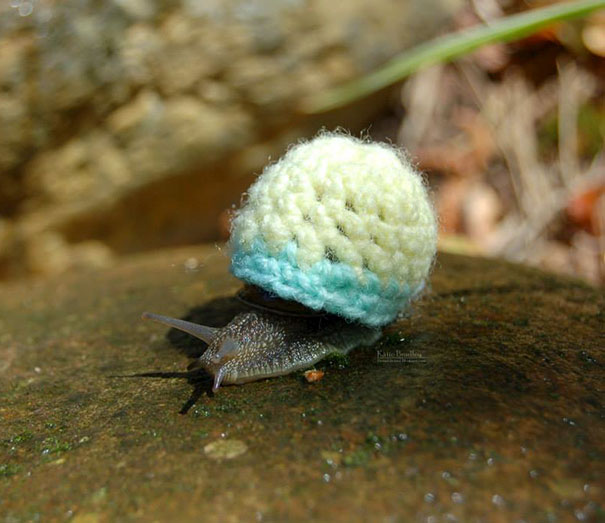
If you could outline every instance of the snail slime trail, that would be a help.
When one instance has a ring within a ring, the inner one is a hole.
[[[251,310],[237,315],[225,327],[215,328],[149,313],[142,316],[193,335],[209,345],[195,364],[213,376],[215,392],[221,384],[238,384],[306,369],[332,353],[346,354],[357,346],[373,344],[380,336],[382,327],[394,320],[424,288],[436,253],[437,221],[422,178],[402,152],[386,144],[365,141],[341,134],[323,133],[314,139],[292,147],[280,161],[267,167],[248,191],[248,200],[233,219],[230,242],[231,272],[248,285],[240,296]]]

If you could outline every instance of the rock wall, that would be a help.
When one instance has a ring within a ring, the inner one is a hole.
[[[0,5],[0,277],[56,273],[81,265],[107,265],[116,254],[168,245],[216,239],[227,228],[219,213],[234,204],[269,157],[279,155],[289,142],[325,126],[362,127],[382,100],[361,103],[345,112],[316,119],[303,118],[295,112],[299,98],[367,72],[398,52],[440,31],[461,0],[410,0],[401,2],[350,0],[341,3],[313,0],[14,0]]]

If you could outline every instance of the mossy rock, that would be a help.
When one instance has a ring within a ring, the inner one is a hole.
[[[144,310],[220,323],[233,311],[232,296],[240,284],[227,273],[227,257],[217,248],[200,247],[137,257],[105,272],[78,272],[54,280],[3,285],[0,291],[0,513],[6,521],[52,520],[99,521],[122,520],[193,521],[316,519],[327,520],[400,520],[452,517],[462,520],[558,520],[603,518],[603,368],[605,298],[602,292],[580,283],[500,261],[440,255],[430,289],[406,316],[388,328],[376,346],[352,351],[347,365],[326,365],[324,379],[310,384],[299,374],[220,389],[214,396],[207,396],[208,381],[179,378],[193,355],[203,351],[202,343],[138,320]],[[117,377],[147,371],[163,373],[163,377]]]

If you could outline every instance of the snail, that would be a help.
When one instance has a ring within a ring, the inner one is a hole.
[[[237,315],[223,328],[214,328],[146,312],[142,316],[188,333],[206,342],[208,347],[195,364],[214,377],[213,391],[225,384],[236,384],[283,375],[308,368],[332,353],[344,354],[361,345],[370,345],[379,339],[382,327],[394,320],[425,287],[436,251],[437,221],[421,176],[414,169],[405,155],[387,144],[375,143],[340,134],[325,133],[291,148],[280,161],[268,166],[249,189],[245,203],[233,218],[230,243],[232,273],[247,285],[238,297],[250,307],[248,311]]]

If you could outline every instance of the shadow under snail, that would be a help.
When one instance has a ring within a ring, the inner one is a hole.
[[[238,297],[249,306],[249,311],[238,314],[224,327],[216,328],[145,312],[143,318],[153,320],[195,336],[209,345],[196,364],[214,377],[214,391],[222,384],[237,384],[283,375],[308,368],[332,353],[344,354],[361,345],[370,345],[380,338],[382,327],[392,321],[423,289],[432,265],[436,249],[437,222],[421,177],[402,153],[389,145],[368,142],[340,134],[322,133],[313,140],[293,146],[280,161],[269,166],[249,189],[246,202],[233,219],[231,235],[231,273],[247,284]]]

